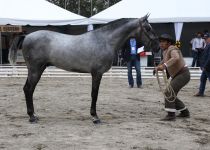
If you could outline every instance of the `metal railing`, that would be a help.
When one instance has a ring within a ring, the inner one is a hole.
[[[52,66],[47,68],[46,68],[42,75],[42,77],[90,77],[92,76],[88,73],[83,73],[69,72]],[[27,77],[27,75],[28,71],[26,66],[0,66],[0,77]],[[127,78],[127,68],[125,67],[112,67],[109,71],[104,74],[103,77],[122,78]],[[155,76],[153,76],[153,67],[141,67],[141,72],[142,78],[155,78]],[[194,79],[199,79],[200,77],[201,71],[198,67],[194,67],[192,68],[190,67],[191,78]],[[136,74],[136,73],[134,68],[133,72],[134,78]]]

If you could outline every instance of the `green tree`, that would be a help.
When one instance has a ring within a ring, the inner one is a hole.
[[[100,12],[101,11],[115,4],[122,0],[47,0],[50,2],[55,4],[74,13],[79,14],[86,17],[90,17],[90,16]],[[91,10],[92,7],[92,12]]]

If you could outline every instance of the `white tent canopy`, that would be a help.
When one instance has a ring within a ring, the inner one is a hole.
[[[106,21],[104,20],[108,21],[106,22],[113,20],[121,18],[139,18],[143,16],[148,13],[150,13],[149,21],[152,23],[156,23],[177,22],[210,22],[210,13],[209,8],[210,4],[210,0],[198,0],[200,1],[194,0],[122,0],[120,2],[97,14],[90,18]]]
[[[121,18],[140,18],[149,13],[150,15],[149,19],[148,19],[150,23],[167,23],[172,22],[174,23],[176,39],[177,41],[180,40],[183,24],[185,22],[210,22],[210,13],[209,8],[210,4],[210,0],[198,0],[200,1],[194,0],[123,0],[118,3],[99,13],[90,18],[91,19],[106,22],[112,21]]]
[[[15,25],[31,25],[38,26],[53,25],[57,25],[76,24],[72,22],[79,21],[80,21],[86,18],[73,13],[72,13],[49,2],[45,0],[0,0],[0,25],[4,25],[8,24]]]

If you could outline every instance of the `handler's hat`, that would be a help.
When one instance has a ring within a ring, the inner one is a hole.
[[[159,40],[165,40],[171,42],[171,44],[175,44],[175,40],[168,34],[162,34],[159,38]]]

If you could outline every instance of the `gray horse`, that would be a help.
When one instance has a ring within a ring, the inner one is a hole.
[[[21,44],[23,54],[28,70],[28,76],[25,85],[23,89],[25,94],[27,108],[27,112],[30,118],[29,121],[32,122],[38,122],[38,117],[34,115],[33,97],[33,93],[38,82],[43,72],[47,66],[53,65],[57,67],[68,71],[72,71],[84,73],[91,73],[92,77],[92,90],[91,94],[92,98],[90,113],[93,118],[93,123],[100,123],[100,120],[96,112],[96,105],[100,83],[102,78],[102,75],[110,69],[115,55],[121,47],[124,42],[132,35],[138,33],[143,44],[150,47],[152,51],[156,51],[158,47],[158,39],[148,21],[147,22],[148,16],[148,15],[139,19],[121,19],[111,22],[104,26],[96,30],[79,35],[68,35],[45,30],[39,31],[34,32],[23,37],[16,38],[13,42],[10,49],[9,56],[10,63],[12,64],[16,63],[17,51]]]

